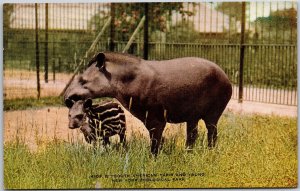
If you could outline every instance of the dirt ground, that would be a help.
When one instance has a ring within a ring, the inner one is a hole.
[[[238,103],[238,101],[232,99],[227,106],[227,110],[230,111],[237,113],[243,113],[258,114],[273,115],[284,116],[293,117],[297,117],[297,106],[291,106],[275,104],[264,103],[247,101],[243,101],[242,103]]]
[[[79,129],[68,129],[68,109],[65,107],[49,107],[45,108],[36,110],[30,110],[12,111],[4,112],[4,143],[12,141],[19,139],[26,143],[32,151],[37,151],[38,147],[44,146],[49,142],[55,140],[62,140],[68,142],[85,142],[82,134]],[[126,132],[127,140],[132,140],[132,136],[145,139],[147,141],[149,141],[149,134],[147,130],[141,121],[134,117],[127,111],[125,111],[126,119],[127,130]],[[173,136],[184,130],[184,126],[179,124],[168,124],[164,132],[167,137]],[[171,126],[177,126],[177,128],[172,128],[172,131],[170,131]]]
[[[14,70],[4,70],[4,84],[3,82],[4,89],[4,99],[10,99],[30,97],[37,97],[37,85],[36,74],[34,71]],[[66,85],[70,78],[71,78],[72,74],[60,73],[55,74],[55,81],[53,77],[53,74],[49,74],[49,78],[48,83],[45,83],[43,74],[40,72],[40,81],[41,93],[41,97],[52,96],[56,96],[60,94]]]

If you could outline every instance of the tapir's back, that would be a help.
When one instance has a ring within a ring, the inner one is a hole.
[[[161,61],[146,61],[145,63],[151,67],[155,71],[155,75],[153,77],[158,85],[165,86],[162,88],[167,88],[175,90],[179,88],[179,89],[183,90],[187,88],[189,92],[194,89],[203,88],[204,86],[211,85],[213,86],[219,83],[224,83],[231,84],[227,76],[224,72],[219,66],[212,62],[201,58],[189,57],[185,58],[181,58],[169,60]],[[206,88],[212,88],[211,86]]]
[[[219,66],[212,62],[205,59],[193,57],[187,57],[183,58],[179,58],[170,60],[158,61],[146,61],[157,73],[157,78],[158,76],[162,82],[172,85],[178,84],[187,85],[195,85],[202,82],[207,76],[212,75],[216,75],[217,79],[225,82],[226,80],[229,84],[229,80],[227,76]]]

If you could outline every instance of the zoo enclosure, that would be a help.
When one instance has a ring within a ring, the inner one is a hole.
[[[36,92],[36,88],[31,84],[25,83],[27,72],[36,71],[38,64],[43,75],[41,79],[42,93],[49,84],[60,91],[64,87],[71,75],[81,62],[81,58],[85,64],[93,53],[86,55],[88,49],[109,18],[111,22],[96,45],[95,51],[103,51],[107,50],[122,52],[144,15],[145,21],[130,46],[127,52],[144,58],[158,60],[189,56],[202,57],[217,63],[228,75],[234,87],[233,95],[234,99],[291,105],[297,105],[297,49],[296,45],[297,33],[297,2],[248,2],[244,3],[234,2],[220,2],[210,3],[100,3],[78,4],[35,4],[12,4],[4,4],[4,99],[9,91],[21,96],[32,95],[26,92]],[[17,80],[9,77],[11,73],[17,77],[24,90],[9,86]]]

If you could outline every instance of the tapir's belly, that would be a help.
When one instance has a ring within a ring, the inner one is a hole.
[[[164,91],[154,91],[157,92],[161,92],[154,95],[150,95],[156,97],[155,102],[159,102],[164,110],[164,116],[167,120],[167,122],[173,123],[177,123],[186,122],[190,120],[200,119],[204,116],[206,111],[214,107],[218,107],[216,101],[221,97],[222,91],[218,88],[217,83],[215,85],[208,87],[200,83],[195,83],[186,84],[186,85],[175,88],[171,88],[168,90],[164,89]]]
[[[205,110],[206,106],[203,106],[197,102],[193,103],[190,103],[189,106],[184,106],[180,104],[175,105],[171,106],[167,109],[164,112],[167,122],[172,123],[177,123],[186,122],[193,119],[198,119],[202,118],[204,110]]]
[[[192,92],[189,93],[191,94],[181,93],[181,94],[177,92],[176,94],[172,94],[168,95],[169,94],[161,95],[164,97],[159,97],[156,103],[159,103],[158,109],[159,108],[164,111],[157,112],[162,115],[167,122],[172,123],[177,123],[186,122],[192,119],[200,119],[203,115],[208,106],[211,105],[211,99],[204,99],[204,95],[200,93]],[[152,105],[154,104],[149,104]]]

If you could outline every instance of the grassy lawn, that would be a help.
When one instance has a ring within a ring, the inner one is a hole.
[[[284,117],[251,115],[239,115],[227,112],[222,117],[219,123],[219,136],[217,148],[209,150],[206,145],[206,130],[203,126],[203,122],[199,122],[200,135],[194,151],[189,152],[184,149],[184,136],[179,135],[164,145],[164,149],[157,158],[151,156],[148,145],[140,139],[135,139],[129,143],[129,147],[127,152],[123,149],[110,148],[106,151],[100,148],[94,149],[83,143],[75,143],[53,140],[46,148],[42,147],[36,152],[32,152],[20,141],[9,142],[4,145],[4,189],[62,189],[69,188],[74,189],[87,188],[207,188],[274,187],[297,187],[297,119]]]
[[[65,106],[63,101],[63,97],[59,96],[53,97],[55,96],[51,96],[47,97],[41,97],[40,99],[34,98],[26,98],[8,99],[4,99],[4,111],[20,110],[29,109],[36,109],[49,106]],[[99,98],[94,100],[97,102],[108,99],[109,98]]]
[[[34,108],[39,108],[49,106],[59,106],[63,105],[63,98],[61,97],[56,97],[50,96],[52,97],[43,97],[39,99],[35,98],[25,98],[11,99],[5,100],[4,98],[4,111],[17,110],[21,110],[31,108],[36,109]]]

